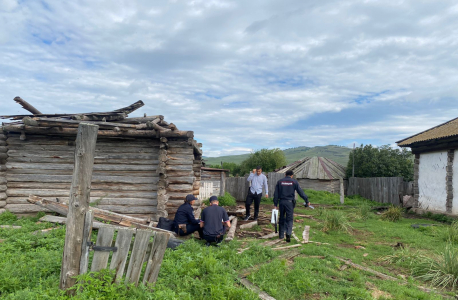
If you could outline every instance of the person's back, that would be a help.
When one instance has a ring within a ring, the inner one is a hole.
[[[216,205],[212,205],[202,210],[202,219],[204,223],[203,231],[204,235],[212,236],[216,236],[220,235],[224,233],[224,226],[222,222],[228,221],[228,216],[226,211],[223,207]]]
[[[295,191],[299,184],[296,180],[290,177],[286,177],[281,179],[280,179],[277,184],[279,187],[279,193],[278,197],[283,200],[291,200],[295,199]]]
[[[207,246],[209,246],[211,242],[217,242],[218,244],[222,242],[226,230],[225,226],[230,227],[230,223],[228,215],[225,209],[219,206],[219,202],[216,196],[211,196],[209,202],[210,200],[210,206],[206,208],[202,211],[203,237],[207,242]]]

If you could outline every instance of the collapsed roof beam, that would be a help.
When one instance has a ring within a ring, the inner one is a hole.
[[[29,103],[21,98],[22,97],[16,96],[13,100],[17,103],[21,105],[23,108],[24,109],[32,113],[33,114],[41,114],[41,112]]]

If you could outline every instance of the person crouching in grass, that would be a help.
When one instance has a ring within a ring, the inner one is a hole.
[[[210,206],[206,208],[202,211],[200,224],[203,229],[203,238],[207,241],[206,246],[210,246],[210,243],[215,242],[217,243],[217,247],[223,241],[224,235],[226,232],[226,227],[230,229],[231,225],[227,212],[223,207],[219,206],[219,202],[217,196],[213,196],[209,198]]]

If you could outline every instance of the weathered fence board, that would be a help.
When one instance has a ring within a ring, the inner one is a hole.
[[[122,279],[124,272],[131,243],[134,232],[134,229],[119,229],[118,232],[115,247],[117,247],[117,251],[113,253],[112,259],[110,265],[110,269],[116,270],[115,280],[118,282]]]
[[[143,284],[150,283],[155,283],[158,277],[161,265],[165,252],[170,235],[163,233],[156,233],[153,242],[151,250],[146,268],[144,277]]]
[[[374,178],[349,178],[348,195],[359,195],[365,198],[381,203],[390,203],[394,205],[401,205],[400,196],[407,195],[411,195],[413,192],[413,182],[404,182],[402,177],[378,177]]]
[[[136,236],[132,251],[130,260],[126,275],[126,284],[130,283],[134,283],[137,285],[140,277],[141,271],[141,266],[143,263],[146,253],[150,238],[152,235],[152,231],[146,230],[138,230]]]
[[[91,267],[91,272],[96,272],[106,268],[109,260],[110,252],[108,251],[95,251]],[[111,247],[114,235],[114,228],[107,227],[103,227],[99,229],[96,244],[96,246]]]

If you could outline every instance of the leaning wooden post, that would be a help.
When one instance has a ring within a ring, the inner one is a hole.
[[[340,178],[340,202],[343,206],[344,202],[344,183],[343,178]]]
[[[78,128],[75,151],[75,159],[71,186],[70,190],[69,209],[67,219],[66,235],[63,255],[59,289],[67,289],[73,286],[77,280],[74,277],[78,275],[80,270],[80,263],[82,251],[82,244],[87,242],[84,238],[83,228],[84,228],[86,212],[89,206],[91,183],[93,167],[95,148],[99,126],[85,123],[81,123]]]

